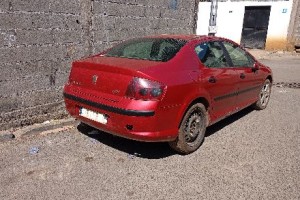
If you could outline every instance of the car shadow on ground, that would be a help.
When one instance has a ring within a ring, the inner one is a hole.
[[[247,115],[253,111],[255,110],[251,107],[248,107],[232,115],[231,116],[224,119],[215,124],[214,124],[207,128],[206,135],[205,137],[208,137],[212,135],[217,133],[218,131],[231,124],[243,117]]]
[[[143,142],[135,141],[115,136],[105,132],[97,130],[93,128],[82,123],[77,126],[78,131],[89,137],[98,141],[106,145],[123,152],[127,153],[129,157],[133,158],[134,157],[139,157],[149,159],[158,159],[168,157],[179,153],[172,150],[169,146],[167,142]],[[207,128],[206,137],[210,136],[217,133],[218,131],[245,116],[254,110],[251,108],[247,108]]]
[[[127,139],[112,135],[108,133],[94,129],[94,128],[86,125],[82,123],[80,123],[77,127],[78,130],[89,137],[94,139],[106,145],[123,152],[127,153],[129,157],[138,157],[152,159],[158,159],[170,156],[176,154],[171,148],[170,150],[168,143],[164,142],[141,142]]]

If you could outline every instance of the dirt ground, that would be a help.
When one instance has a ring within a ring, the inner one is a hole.
[[[300,90],[298,86],[300,82],[300,56],[294,53],[254,51],[250,51],[255,55],[265,64],[271,67],[273,71],[275,84],[272,89],[271,101],[267,109],[258,112],[248,108],[208,128],[204,143],[198,151],[186,156],[179,155],[174,152],[164,143],[145,143],[132,141],[112,136],[108,134],[80,126],[76,121],[69,119],[48,122],[18,129],[13,129],[0,132],[0,199],[256,199],[300,199]],[[14,134],[15,138],[10,137],[10,133]]]

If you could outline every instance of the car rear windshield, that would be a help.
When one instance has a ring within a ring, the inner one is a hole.
[[[130,58],[135,59],[139,59],[155,61],[160,61],[165,62],[173,58],[180,49],[185,45],[187,41],[178,39],[168,38],[141,38],[139,39],[133,39],[122,43],[110,49],[106,52],[105,56],[114,57]]]

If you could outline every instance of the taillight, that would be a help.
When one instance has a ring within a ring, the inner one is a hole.
[[[131,82],[128,87],[126,92],[126,96],[131,98],[145,100],[159,100],[162,98],[165,88],[165,86],[155,81],[151,81],[146,79],[140,78],[135,77]]]

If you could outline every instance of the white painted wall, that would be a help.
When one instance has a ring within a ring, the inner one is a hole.
[[[268,44],[268,39],[275,38],[286,41],[292,8],[292,0],[287,1],[267,2],[244,1],[242,2],[232,2],[229,0],[226,2],[218,2],[217,24],[218,30],[216,36],[225,37],[233,40],[238,43],[240,43],[241,39],[245,8],[245,6],[271,6],[271,10],[267,38],[267,42]],[[211,2],[199,2],[197,28],[196,33],[199,35],[207,35],[208,31],[210,11]],[[285,8],[287,13],[283,13]]]

